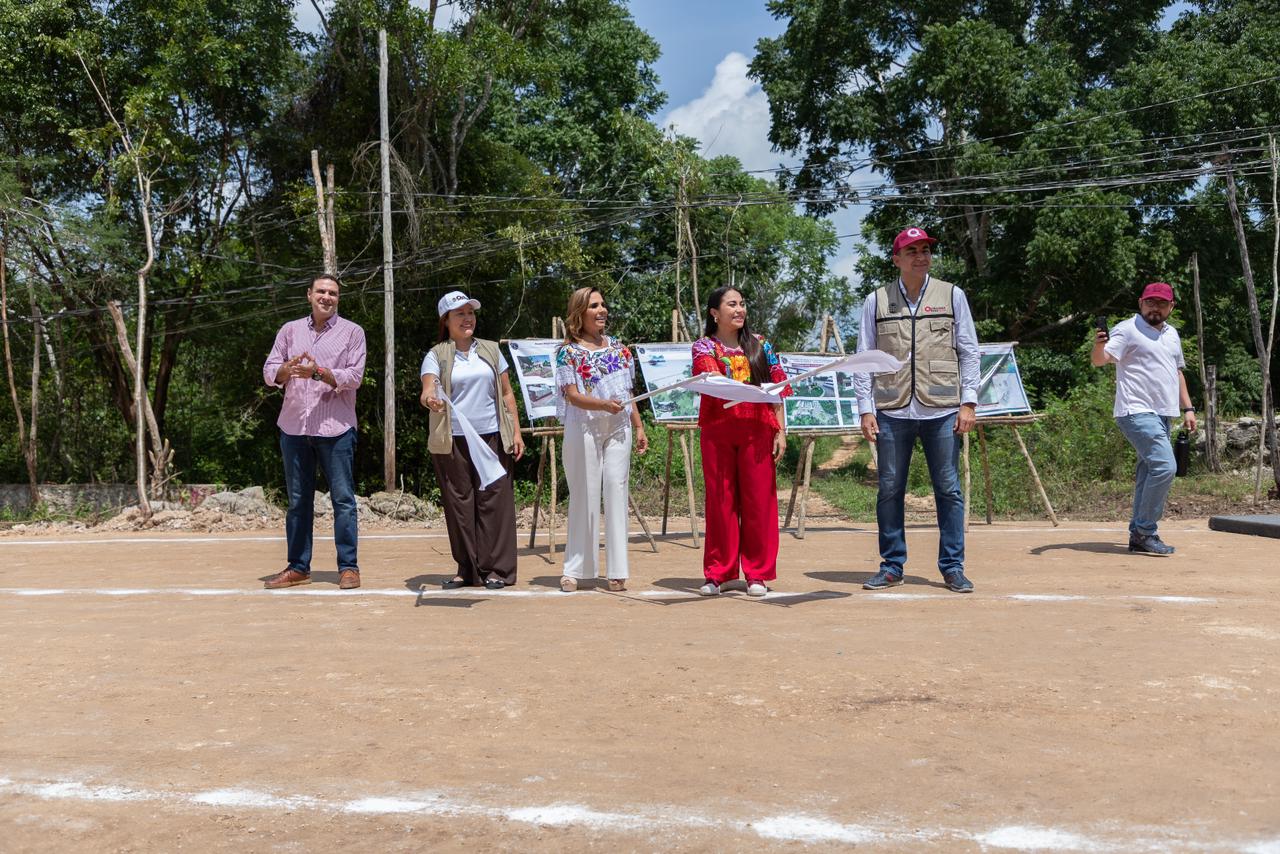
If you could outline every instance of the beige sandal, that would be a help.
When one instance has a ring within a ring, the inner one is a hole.
[[[576,579],[567,576],[563,576],[560,581],[560,587],[563,592],[573,592],[577,590],[578,585]]]
[[[620,592],[625,591],[625,579],[608,579],[607,588],[610,592]]]

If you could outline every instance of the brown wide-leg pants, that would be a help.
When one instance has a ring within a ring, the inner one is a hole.
[[[497,455],[508,474],[486,489],[480,489],[477,473],[472,463],[468,446],[463,437],[454,437],[451,454],[432,454],[432,461],[440,486],[443,509],[453,557],[457,565],[457,574],[469,585],[482,585],[491,575],[509,585],[516,583],[517,568],[516,525],[512,479],[513,459],[502,447],[500,433],[491,433],[481,437]]]

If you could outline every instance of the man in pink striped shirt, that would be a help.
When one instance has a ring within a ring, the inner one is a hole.
[[[312,310],[309,316],[283,324],[262,370],[266,385],[283,388],[285,395],[278,422],[289,502],[286,516],[287,568],[266,580],[265,587],[272,590],[309,583],[313,533],[313,506],[317,464],[324,473],[332,498],[340,589],[352,589],[361,586],[357,557],[357,507],[354,489],[353,465],[356,442],[355,394],[362,381],[366,356],[365,334],[360,326],[337,315],[341,284],[336,277],[326,274],[314,278],[306,294]]]

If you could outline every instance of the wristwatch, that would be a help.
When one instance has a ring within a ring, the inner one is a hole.
[[[1192,412],[1196,411],[1194,407],[1183,407],[1181,410],[1182,413]]]
[[[322,381],[324,376],[322,369],[316,368],[311,375],[311,379],[315,381]]]

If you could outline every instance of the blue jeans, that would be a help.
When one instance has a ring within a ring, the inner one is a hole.
[[[338,569],[357,569],[357,507],[354,489],[353,466],[356,443],[356,429],[352,428],[345,433],[335,437],[295,436],[281,432],[280,443],[284,464],[286,486],[289,500],[285,523],[286,531],[288,567],[309,574],[312,551],[315,485],[317,463],[323,471],[329,487],[334,513],[334,529]]]
[[[1170,439],[1170,422],[1168,418],[1154,413],[1137,413],[1126,416],[1117,417],[1116,422],[1125,437],[1137,452],[1136,478],[1132,514],[1129,530],[1131,538],[1154,535],[1176,472],[1176,464]]]
[[[911,458],[917,437],[923,447],[933,486],[939,530],[938,567],[943,576],[964,568],[964,503],[958,475],[958,461],[962,438],[954,432],[957,414],[925,420],[905,419],[877,413],[879,490],[877,500],[877,515],[881,568],[899,576],[903,575],[907,554],[905,534],[904,503]]]

